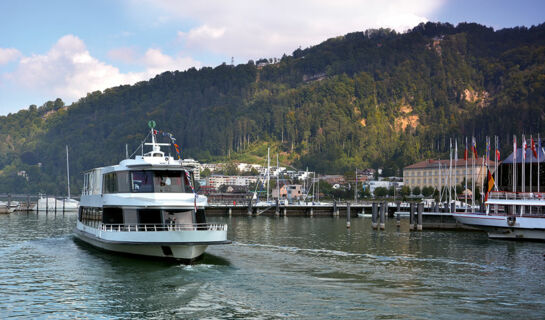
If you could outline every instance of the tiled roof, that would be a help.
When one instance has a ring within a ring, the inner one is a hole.
[[[439,164],[443,168],[450,167],[450,160],[433,160],[429,159],[427,160],[421,161],[411,165],[404,167],[404,169],[430,169],[439,168]],[[464,159],[460,159],[457,161],[452,160],[452,167],[465,167],[466,162]],[[483,159],[482,157],[475,159],[475,166],[481,166]],[[466,160],[469,168],[473,164],[471,159]],[[494,167],[494,161],[489,161],[488,165]]]

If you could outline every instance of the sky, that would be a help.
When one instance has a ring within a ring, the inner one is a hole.
[[[329,38],[356,31],[384,27],[403,32],[423,22],[432,21],[449,22],[455,25],[460,22],[475,22],[498,29],[517,26],[532,26],[545,22],[545,1],[541,0],[358,0],[217,0],[199,1],[177,0],[95,0],[91,1],[55,0],[0,1],[0,115],[6,115],[28,107],[33,104],[40,106],[49,100],[60,98],[68,105],[90,92],[149,79],[165,71],[186,70],[191,67],[216,66],[224,62],[238,64],[262,58],[278,58],[295,50],[318,44]]]

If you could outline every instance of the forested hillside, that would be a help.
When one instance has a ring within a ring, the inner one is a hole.
[[[328,40],[311,48],[295,50],[292,55],[234,66],[224,64],[217,67],[168,72],[132,86],[122,86],[91,93],[68,107],[59,99],[0,118],[0,192],[63,192],[66,184],[64,147],[70,145],[73,192],[81,185],[81,172],[92,167],[115,163],[124,157],[126,143],[134,150],[146,134],[148,120],[155,119],[159,128],[175,135],[185,157],[192,157],[202,161],[239,159],[250,156],[266,156],[266,144],[282,154],[283,163],[324,173],[342,173],[355,168],[382,167],[389,173],[398,173],[403,166],[421,159],[447,155],[449,137],[476,136],[479,148],[483,149],[485,136],[499,135],[503,149],[507,152],[512,134],[545,132],[545,24],[530,28],[515,28],[496,31],[480,25],[467,23],[456,26],[429,22],[402,34],[383,29],[352,33]],[[28,172],[28,180],[16,174],[22,170]]]

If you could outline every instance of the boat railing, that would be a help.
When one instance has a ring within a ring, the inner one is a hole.
[[[515,192],[495,191],[491,191],[489,194],[488,198],[490,199],[509,200],[545,200],[545,193],[541,192]]]
[[[227,231],[227,224],[194,223],[192,224],[102,224],[100,228],[102,231],[113,232],[147,232],[170,231]]]

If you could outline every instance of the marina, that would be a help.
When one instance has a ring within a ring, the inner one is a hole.
[[[407,218],[397,227],[394,219],[386,220],[384,231],[372,230],[371,219],[353,219],[348,230],[343,217],[279,217],[257,216],[210,217],[212,222],[228,224],[228,239],[236,239],[231,245],[210,247],[200,260],[192,265],[136,258],[108,253],[74,241],[72,230],[77,220],[77,213],[49,213],[21,212],[8,215],[0,215],[0,233],[6,235],[0,245],[0,289],[3,297],[0,309],[4,317],[25,318],[44,318],[50,316],[72,318],[231,318],[305,319],[360,318],[458,319],[466,315],[484,319],[512,319],[513,314],[526,319],[540,319],[545,309],[543,243],[489,240],[484,232],[439,230],[410,231]]]

